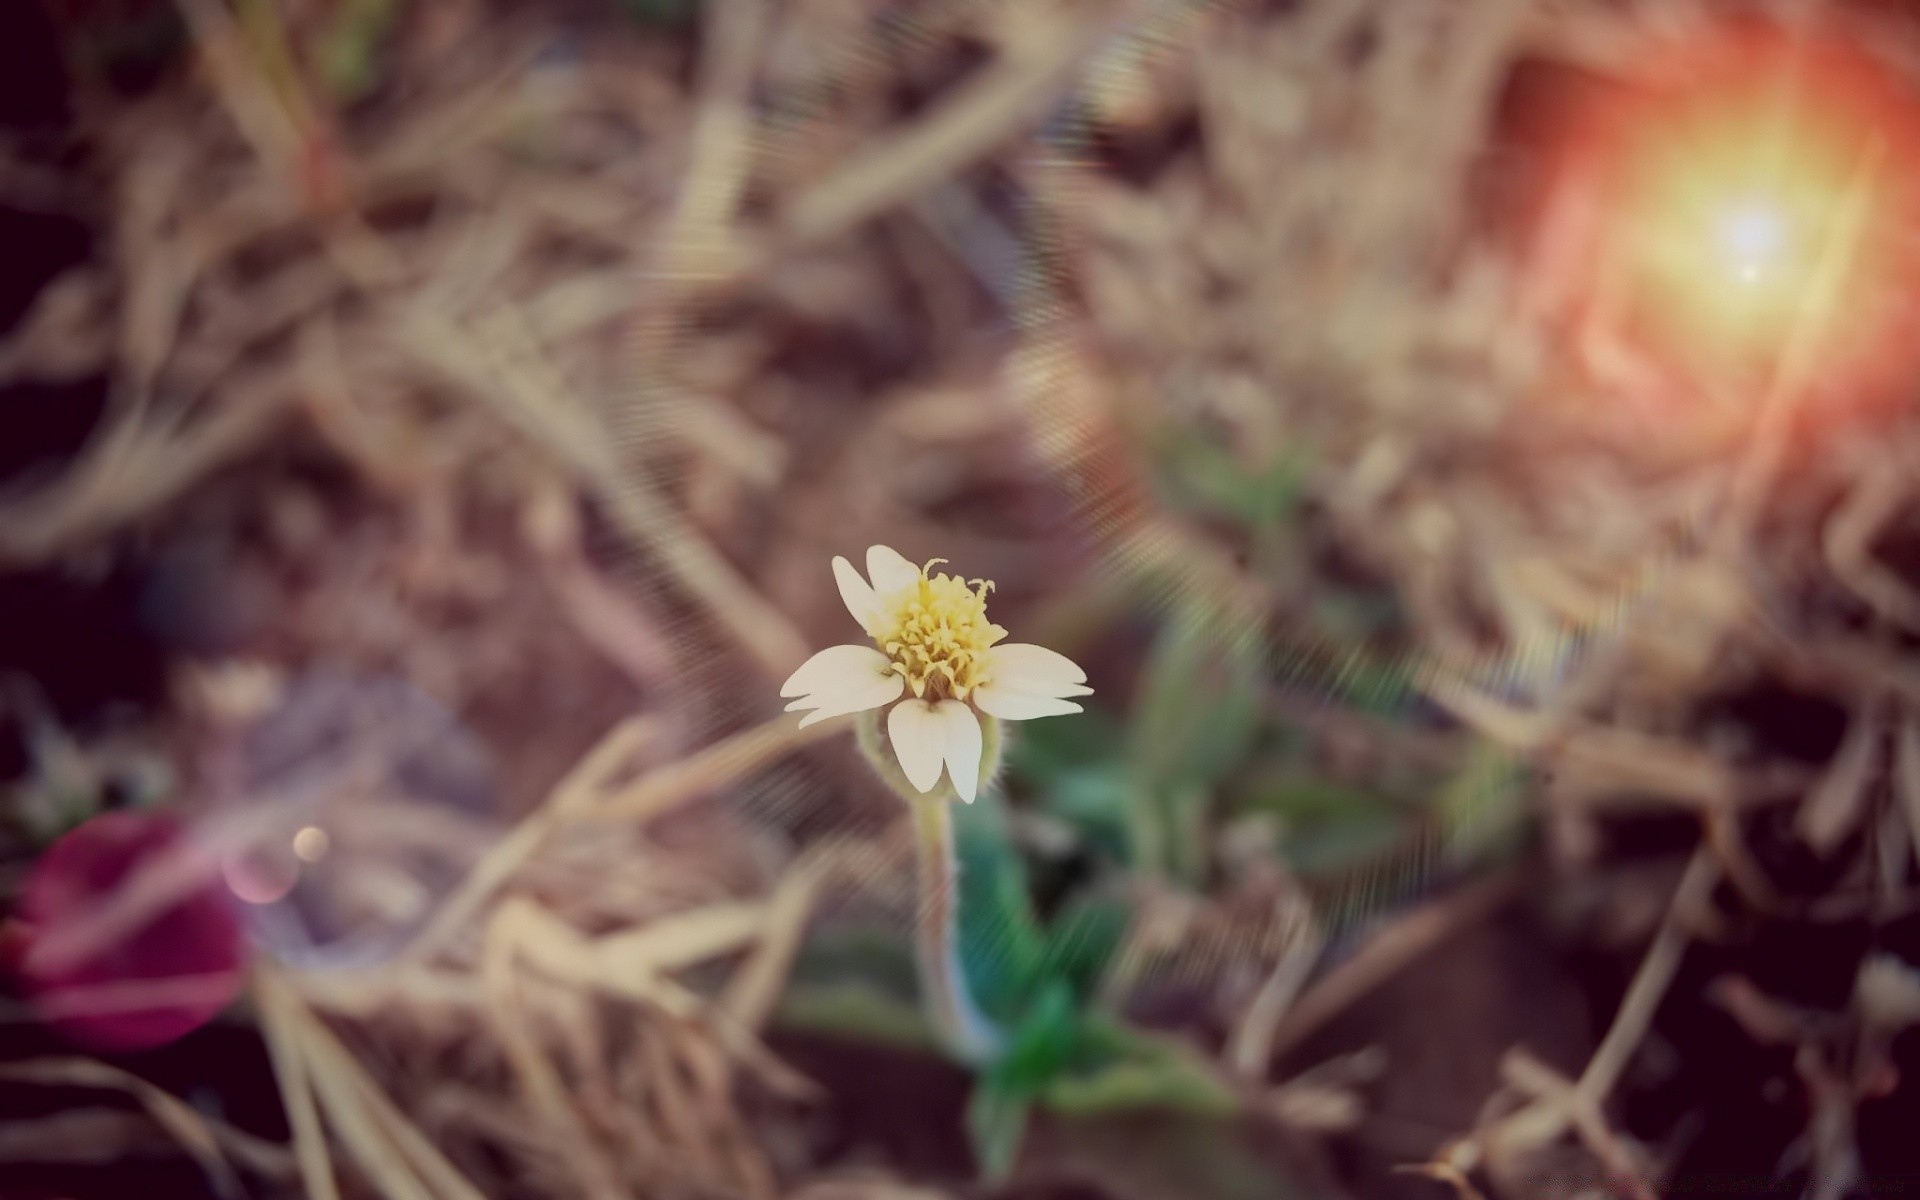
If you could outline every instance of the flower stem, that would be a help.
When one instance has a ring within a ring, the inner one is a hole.
[[[1001,1049],[1001,1033],[976,1006],[968,989],[958,946],[959,872],[950,806],[957,801],[944,781],[935,791],[922,794],[905,778],[890,748],[882,743],[877,712],[863,713],[858,723],[859,745],[872,767],[908,805],[914,823],[920,898],[916,937],[916,957],[923,999],[938,1036],[951,1052],[971,1065],[991,1061]]]
[[[915,822],[921,896],[916,945],[919,970],[926,1002],[934,1022],[950,1049],[964,1060],[976,1064],[991,1060],[1000,1051],[1000,1033],[976,1006],[968,989],[958,947],[958,866],[952,830],[951,799],[937,794],[916,796],[910,802]]]

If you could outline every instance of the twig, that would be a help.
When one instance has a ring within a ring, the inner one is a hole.
[[[223,104],[257,155],[282,172],[298,161],[303,134],[294,115],[254,66],[246,47],[244,34],[222,0],[176,0],[176,5],[191,32]]]
[[[102,437],[80,464],[54,486],[0,507],[0,562],[28,566],[46,560],[76,540],[105,531],[120,522],[164,504],[213,471],[244,454],[278,431],[293,410],[291,393],[282,389],[250,396],[237,397],[184,429],[175,429],[172,422],[143,420],[138,412],[130,413],[121,429]]]
[[[516,961],[522,949],[545,956],[559,954],[571,958],[591,954],[581,939],[526,900],[514,899],[502,905],[487,924],[480,970],[487,1002],[487,1016],[528,1103],[549,1130],[563,1142],[565,1164],[588,1194],[596,1200],[613,1200],[621,1194],[614,1168],[592,1137],[570,1100],[558,1070],[541,1049],[522,1010]]]
[[[844,732],[852,718],[833,718],[801,730],[791,714],[783,714],[749,729],[732,735],[680,761],[658,769],[637,780],[607,794],[596,803],[569,813],[569,821],[602,822],[646,822],[677,806],[753,772],[795,750]]]
[[[511,310],[501,308],[484,320],[474,335],[442,314],[422,311],[400,331],[400,346],[424,364],[468,389],[588,483],[602,497],[625,536],[658,557],[662,565],[729,630],[771,676],[782,678],[807,656],[807,644],[782,612],[769,603],[681,514],[661,499],[651,485],[621,464],[599,422],[569,396],[564,383],[540,358],[530,332]]]
[[[827,721],[801,731],[791,716],[784,714],[764,724],[725,739],[681,761],[659,769],[616,789],[612,779],[624,771],[642,745],[657,733],[657,721],[644,717],[616,727],[591,749],[539,807],[527,816],[471,870],[433,919],[395,961],[419,964],[445,947],[472,919],[502,885],[562,826],[583,821],[642,822],[735,779],[795,749],[844,729],[846,721]]]
[[[1690,936],[1688,929],[1706,904],[1719,877],[1718,863],[1705,847],[1696,851],[1674,893],[1666,915],[1633,980],[1606,1035],[1576,1084],[1583,1101],[1598,1106],[1611,1094],[1632,1053],[1642,1039],[1677,970]]]
[[[278,1147],[217,1120],[206,1117],[175,1096],[126,1071],[103,1062],[80,1058],[42,1058],[0,1065],[0,1079],[50,1086],[109,1089],[130,1095],[199,1164],[220,1196],[238,1197],[244,1194],[228,1160],[229,1156],[245,1163],[249,1168],[271,1174],[281,1173],[286,1162]]]
[[[255,974],[255,989],[260,1022],[287,1117],[303,1184],[309,1200],[338,1200],[339,1193],[332,1167],[331,1156],[318,1113],[306,1063],[286,1009],[289,1000],[279,979],[269,970]]]
[[[1629,1190],[1634,1200],[1659,1200],[1645,1174],[1639,1156],[1608,1124],[1598,1104],[1586,1101],[1575,1086],[1550,1067],[1521,1049],[1514,1049],[1501,1062],[1502,1075],[1510,1085],[1534,1097],[1534,1104],[1514,1118],[1507,1130],[1528,1139],[1557,1136],[1561,1121],[1571,1122],[1582,1141],[1622,1186]]]
[[[1549,742],[1564,767],[1581,769],[1586,786],[1603,783],[1621,791],[1649,792],[1699,808],[1733,804],[1744,792],[1741,777],[1728,764],[1703,750],[1675,741],[1664,740],[1633,730],[1555,720],[1545,713],[1522,711],[1437,674],[1422,688],[1429,697],[1476,731],[1519,753],[1537,753]]]
[[[377,1183],[402,1200],[437,1200],[463,1200],[486,1200],[482,1193],[433,1145],[375,1082],[335,1035],[288,989],[280,992],[280,1013],[292,1034],[323,1106],[349,1148]]]
[[[397,964],[420,963],[438,952],[469,924],[496,891],[536,851],[568,817],[594,801],[615,774],[625,769],[639,749],[656,735],[657,721],[645,717],[628,720],[605,735],[549,794],[542,804],[515,826],[464,878],[426,927],[393,961]]]
[[[802,194],[788,209],[781,224],[784,236],[802,245],[826,240],[941,182],[1046,110],[1096,46],[1155,7],[1164,6],[1169,0],[1133,0],[1118,13],[1089,19],[1058,15],[1037,24],[1026,40],[1007,48],[992,67],[921,121],[872,148]]]
[[[757,946],[728,983],[717,1004],[723,1017],[743,1029],[757,1030],[763,1027],[779,1000],[821,890],[846,850],[841,844],[832,843],[804,854],[788,869],[768,899]]]
[[[643,302],[643,315],[667,317],[675,281],[704,273],[701,259],[721,251],[745,187],[752,148],[752,87],[757,74],[759,53],[770,16],[770,0],[718,0],[703,7],[704,35],[700,61],[699,104],[689,137],[690,158],[674,211],[660,231],[658,277],[665,286],[652,304]],[[641,350],[650,353],[661,348],[658,339],[643,339]]]
[[[1369,940],[1355,956],[1306,990],[1288,1010],[1272,1033],[1266,1062],[1292,1048],[1459,929],[1486,916],[1517,893],[1521,877],[1512,871],[1476,884],[1407,913]]]
[[[1503,1067],[1511,1081],[1534,1098],[1526,1106],[1472,1136],[1477,1145],[1540,1146],[1552,1141],[1573,1127],[1596,1156],[1633,1185],[1637,1196],[1651,1199],[1653,1194],[1630,1154],[1604,1121],[1603,1109],[1633,1053],[1642,1040],[1675,975],[1690,936],[1688,927],[1706,904],[1719,877],[1718,863],[1709,846],[1698,847],[1670,900],[1668,910],[1606,1034],[1577,1081],[1570,1084],[1523,1052],[1510,1053]]]
[[[1287,932],[1283,937],[1284,951],[1234,1030],[1225,1056],[1232,1071],[1247,1079],[1263,1078],[1272,1061],[1276,1033],[1318,959],[1325,939],[1305,898],[1291,895],[1283,897]]]
[[[1895,571],[1880,562],[1872,553],[1873,543],[1894,520],[1905,516],[1911,502],[1911,469],[1897,458],[1884,457],[1873,460],[1823,530],[1822,550],[1833,575],[1885,620],[1910,631],[1920,630],[1920,593],[1908,586]]]

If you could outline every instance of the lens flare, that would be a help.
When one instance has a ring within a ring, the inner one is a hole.
[[[366,967],[384,961],[422,928],[442,900],[501,833],[496,769],[488,748],[447,709],[402,680],[321,667],[295,679],[278,701],[224,748],[229,763],[217,805],[225,820],[247,823],[251,836],[222,857],[222,877],[256,946],[276,958],[307,970]]]
[[[1727,206],[1720,216],[1718,232],[1719,248],[1725,264],[1742,283],[1758,283],[1763,272],[1777,267],[1789,249],[1788,233],[1791,223],[1781,207],[1761,198]]]
[[[114,1052],[145,1049],[173,1042],[212,1019],[238,993],[243,983],[244,949],[239,927],[219,888],[196,862],[195,848],[183,829],[165,817],[127,810],[95,817],[52,844],[34,865],[21,897],[19,914],[28,931],[28,947],[19,970],[25,991],[40,1017],[81,1044]]]
[[[1594,320],[1674,373],[1717,387],[1748,391],[1770,376],[1790,342],[1814,356],[1818,382],[1860,389],[1884,377],[1911,321],[1906,294],[1916,274],[1913,229],[1920,199],[1914,150],[1920,105],[1869,56],[1853,47],[1745,29],[1648,57],[1637,93],[1596,104],[1576,133],[1577,186],[1591,191],[1597,207],[1586,288]]]

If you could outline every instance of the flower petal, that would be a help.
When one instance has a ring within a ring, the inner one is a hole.
[[[864,630],[869,629],[878,613],[879,605],[874,591],[862,577],[849,560],[842,556],[836,556],[832,561],[832,567],[841,597],[849,612]]]
[[[983,734],[978,718],[969,706],[962,702],[950,699],[939,702],[935,707],[935,714],[941,723],[944,743],[944,758],[955,792],[963,802],[972,803],[977,792],[983,751]]]
[[[813,655],[794,672],[782,686],[780,696],[789,697],[842,690],[849,686],[865,682],[868,677],[889,673],[889,661],[885,655],[871,646],[849,644],[830,647]]]
[[[921,577],[920,569],[893,549],[883,545],[875,545],[868,548],[866,561],[873,592],[878,600],[890,599],[917,583]]]
[[[930,791],[940,778],[946,744],[946,723],[930,702],[910,698],[894,707],[888,716],[888,735],[903,771],[912,785],[923,793]]]
[[[1085,671],[1062,654],[1038,645],[1022,643],[1006,643],[991,647],[983,664],[984,674],[990,683],[1001,690],[1048,696],[1089,693],[1067,691],[1069,687],[1085,684]]]
[[[866,680],[829,692],[822,692],[789,706],[789,711],[803,703],[816,706],[816,710],[801,720],[799,727],[804,729],[827,718],[877,708],[897,698],[905,688],[905,682],[897,673],[884,676],[875,675]]]
[[[984,713],[1006,720],[1024,720],[1056,715],[1063,715],[1082,711],[1082,706],[1070,700],[1004,689],[994,682],[976,687],[969,696]]]

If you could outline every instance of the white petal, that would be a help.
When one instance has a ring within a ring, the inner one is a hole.
[[[894,707],[888,716],[888,734],[899,762],[910,783],[922,793],[930,791],[940,778],[947,737],[945,720],[929,702],[910,698]]]
[[[836,556],[832,561],[833,572],[844,604],[863,629],[869,629],[878,611],[879,605],[874,591],[860,575],[849,560],[842,556]]]
[[[989,683],[976,688],[968,694],[982,711],[1004,720],[1024,720],[1056,715],[1063,715],[1082,711],[1082,706],[1070,700],[1002,689],[997,684]]]
[[[889,661],[884,654],[871,646],[857,645],[838,645],[823,650],[812,656],[795,671],[781,687],[780,696],[789,697],[841,690],[848,686],[865,682],[868,677],[889,673]]]
[[[1073,692],[1067,689],[1075,685],[1084,685],[1087,676],[1081,668],[1063,655],[1036,644],[1007,643],[992,647],[987,653],[983,666],[985,676],[992,685],[1002,690],[1048,696],[1090,694],[1086,691]]]
[[[883,677],[876,675],[867,680],[842,689],[817,694],[804,700],[805,704],[814,705],[818,709],[801,720],[799,728],[805,728],[830,717],[869,710],[885,704],[898,697],[905,687],[905,681],[897,673]],[[804,702],[796,701],[789,711]]]
[[[970,803],[974,800],[978,787],[983,747],[981,726],[974,712],[964,703],[950,699],[939,702],[934,708],[943,728],[945,762],[955,791],[961,800]]]
[[[921,577],[920,569],[888,546],[874,545],[868,549],[866,561],[873,592],[878,599],[889,599],[917,583]]]

